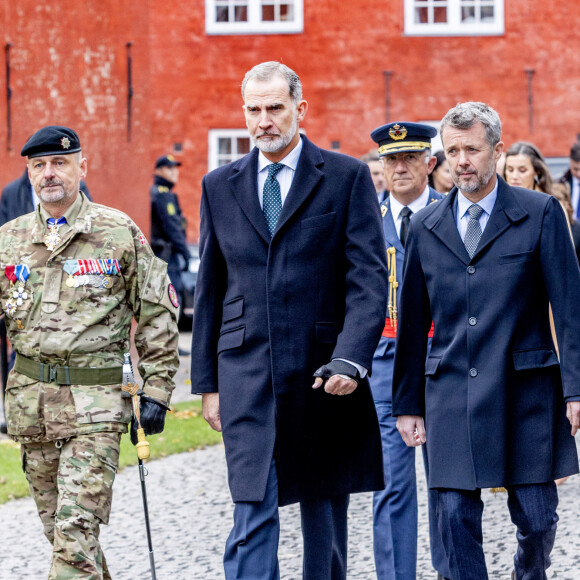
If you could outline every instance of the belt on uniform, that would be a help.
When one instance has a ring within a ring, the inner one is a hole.
[[[386,318],[385,325],[382,334],[383,337],[388,338],[397,338],[397,332],[396,328],[392,326],[390,318]],[[434,324],[432,323],[430,330],[427,337],[434,337]]]
[[[104,368],[90,368],[63,366],[57,364],[43,363],[26,357],[17,353],[14,366],[14,370],[31,378],[47,383],[54,383],[58,385],[87,385],[85,386],[120,384],[122,383],[122,367]]]

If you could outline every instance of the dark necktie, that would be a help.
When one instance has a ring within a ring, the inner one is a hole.
[[[284,167],[284,164],[278,163],[274,163],[268,166],[268,175],[264,184],[263,193],[263,210],[270,233],[272,236],[281,212],[282,207],[281,192],[279,183],[276,178],[277,173]]]
[[[410,223],[410,217],[413,212],[406,206],[401,209],[400,214],[402,218],[400,232],[400,238],[401,244],[405,247],[407,237]]]
[[[464,240],[464,244],[471,259],[472,258],[480,241],[482,235],[482,231],[479,219],[484,210],[475,203],[468,208],[469,218]]]

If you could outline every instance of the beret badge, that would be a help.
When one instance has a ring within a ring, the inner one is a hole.
[[[66,150],[69,149],[71,144],[69,138],[67,137],[63,137],[60,141],[62,148]]]

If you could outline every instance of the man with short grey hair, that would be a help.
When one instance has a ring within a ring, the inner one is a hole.
[[[579,472],[574,436],[580,427],[580,352],[575,344],[580,331],[580,306],[575,291],[580,285],[580,273],[563,211],[556,198],[537,192],[507,185],[494,171],[502,151],[501,124],[497,113],[484,103],[461,103],[444,116],[441,132],[444,149],[456,187],[441,201],[415,214],[408,233],[400,319],[393,380],[393,414],[398,416],[397,427],[407,446],[426,445],[429,462],[428,486],[438,490],[438,520],[453,580],[488,579],[482,543],[482,488],[506,487],[510,514],[517,529],[518,548],[514,560],[513,580],[544,580],[556,534],[558,496],[554,480]],[[553,310],[560,355],[558,359],[550,328],[549,303]],[[427,335],[433,319],[434,334],[426,365]]]
[[[347,541],[347,510],[350,493],[383,489],[383,479],[379,428],[367,377],[384,322],[387,281],[385,248],[377,199],[367,166],[358,160],[318,148],[298,131],[308,109],[296,73],[283,64],[270,62],[255,66],[243,82],[244,116],[255,149],[246,156],[204,176],[201,206],[200,264],[195,295],[192,352],[192,391],[202,394],[203,413],[212,428],[223,432],[230,488],[235,503],[233,528],[225,546],[224,565],[226,580],[271,580],[280,578],[277,555],[279,532],[278,506],[300,502],[304,546],[303,577],[309,580],[344,580],[346,576]]]

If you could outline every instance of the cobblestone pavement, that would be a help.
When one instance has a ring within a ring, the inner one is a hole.
[[[228,490],[223,446],[217,446],[150,462],[148,466],[147,489],[158,580],[218,580],[223,577],[221,561],[223,547],[232,522],[233,505]],[[114,580],[146,579],[150,577],[148,554],[137,466],[123,470],[117,475],[110,525],[102,527],[101,538],[103,547]],[[50,559],[50,547],[43,535],[33,502],[30,498],[10,502],[0,507],[0,580],[41,580],[47,576]],[[548,579],[580,580],[580,541],[577,523],[579,512],[580,476],[573,476],[560,488],[559,527]],[[516,545],[514,527],[509,518],[505,493],[493,494],[485,489],[484,534],[490,580],[509,579]],[[371,580],[375,577],[372,551],[371,494],[352,495],[349,516],[349,579]],[[295,505],[281,508],[281,540],[279,554],[281,575],[284,580],[301,579],[301,542],[299,513]],[[418,580],[436,579],[429,560],[425,480],[419,453],[417,464],[419,484],[419,527]],[[186,383],[188,359],[184,359],[174,400],[183,400],[190,397]]]

